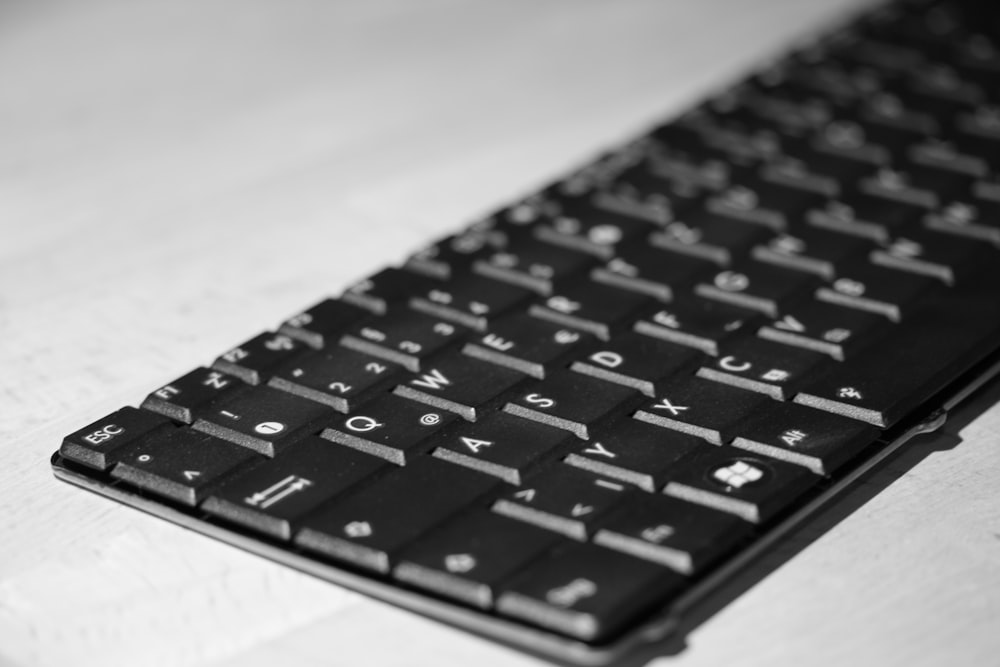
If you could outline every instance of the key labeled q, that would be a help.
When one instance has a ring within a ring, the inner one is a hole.
[[[369,432],[384,426],[384,424],[369,416],[358,415],[349,418],[345,422],[345,426],[350,430],[356,432]]]

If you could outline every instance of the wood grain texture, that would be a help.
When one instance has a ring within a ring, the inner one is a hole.
[[[375,0],[364,2],[229,0],[96,0],[0,4],[0,494],[0,664],[19,665],[530,665],[542,662],[320,582],[56,482],[46,461],[63,434],[120,406],[329,293],[554,176],[693,101],[862,1],[858,0],[542,1]],[[898,480],[691,634],[688,648],[662,665],[994,664],[1000,649],[1000,525],[994,476],[1000,468],[1000,408],[994,407],[962,429],[963,444],[945,453],[920,444],[900,464]]]

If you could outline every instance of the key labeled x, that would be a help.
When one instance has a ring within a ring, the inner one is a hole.
[[[669,411],[671,415],[677,416],[680,412],[688,410],[690,406],[675,405],[667,398],[662,398],[659,403],[653,405],[652,408],[659,410],[665,410]]]

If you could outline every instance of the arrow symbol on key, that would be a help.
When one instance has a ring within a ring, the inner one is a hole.
[[[184,476],[189,482],[193,480],[201,475],[201,471],[190,470],[186,470],[182,472]]]
[[[582,516],[592,512],[594,508],[591,506],[586,506],[578,503],[571,509],[571,516],[576,517]]]

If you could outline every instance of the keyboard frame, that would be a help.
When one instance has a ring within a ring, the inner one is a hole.
[[[754,538],[701,574],[687,591],[607,644],[593,645],[438,597],[418,589],[410,589],[391,579],[323,560],[298,551],[294,545],[213,518],[196,510],[130,488],[104,473],[68,462],[56,451],[50,462],[56,478],[194,531],[335,584],[543,657],[581,665],[604,665],[637,651],[672,653],[670,646],[702,621],[805,547],[813,538],[796,543],[790,553],[783,538],[819,519],[825,509],[847,494],[865,475],[874,471],[917,436],[936,431],[946,422],[948,414],[990,381],[1000,377],[1000,341],[983,358],[890,429],[848,463],[836,474],[815,487],[796,508],[788,510],[757,531]],[[779,549],[785,550],[781,558],[769,565],[763,559]]]

